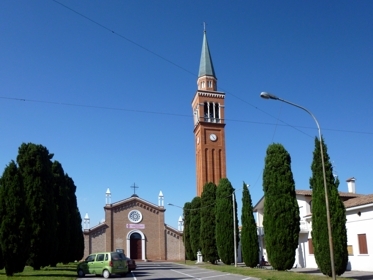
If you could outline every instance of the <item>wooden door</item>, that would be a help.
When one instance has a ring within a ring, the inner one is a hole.
[[[130,254],[131,259],[142,259],[142,244],[141,235],[137,233],[133,233],[130,237]]]

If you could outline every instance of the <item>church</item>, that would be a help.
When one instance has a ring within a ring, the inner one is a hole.
[[[127,256],[133,259],[145,261],[168,260],[185,260],[185,254],[183,240],[183,220],[179,219],[179,228],[175,229],[165,223],[165,211],[163,193],[159,193],[157,204],[145,200],[134,193],[131,197],[112,203],[109,188],[106,192],[106,203],[104,207],[105,221],[90,228],[88,212],[84,218],[84,228],[83,232],[85,245],[84,258],[93,252],[123,250]],[[206,30],[204,30],[202,48],[197,85],[197,90],[192,101],[196,159],[196,195],[201,196],[204,184],[208,182],[213,182],[217,185],[220,179],[226,177],[226,159],[225,140],[224,103],[225,93],[217,91],[217,80],[211,57],[206,35]]]

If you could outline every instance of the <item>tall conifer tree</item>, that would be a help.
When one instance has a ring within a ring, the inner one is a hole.
[[[256,267],[259,261],[259,247],[257,231],[257,227],[253,213],[253,210],[251,196],[248,187],[244,181],[243,185],[242,206],[241,220],[242,224],[241,235],[241,244],[243,260],[246,266],[251,267]]]
[[[190,229],[190,220],[191,216],[190,214],[191,204],[190,202],[186,202],[184,205],[183,209],[184,217],[184,230],[183,235],[184,245],[186,257],[189,260],[196,260],[196,256],[193,253],[192,246],[191,248]]]
[[[312,171],[312,176],[310,179],[310,187],[312,190],[312,241],[314,248],[314,255],[319,268],[324,275],[332,276],[328,230],[326,212],[325,191],[322,166],[320,145],[320,141],[316,136],[315,141],[315,149],[313,154]],[[335,272],[338,276],[345,272],[348,261],[347,241],[346,218],[345,208],[343,203],[339,196],[338,190],[339,180],[334,178],[333,170],[324,140],[322,138],[321,142],[323,149],[326,177],[326,181],[329,200],[330,219],[331,223],[334,254]]]
[[[201,195],[201,225],[200,236],[201,250],[203,257],[204,261],[207,261],[214,265],[219,258],[216,245],[216,238],[215,234],[216,228],[215,214],[216,194],[216,185],[210,182],[204,185],[203,191]]]
[[[11,276],[15,273],[22,272],[26,263],[28,257],[29,243],[29,225],[28,212],[25,201],[25,195],[22,178],[14,161],[12,161],[5,169],[0,181],[0,215],[1,219],[0,224],[0,250],[4,257],[4,264],[7,276]]]
[[[233,263],[235,259],[234,252],[234,226],[236,226],[236,240],[238,245],[239,239],[238,223],[237,214],[237,208],[236,201],[234,202],[235,212],[235,216],[236,224],[234,225],[233,217],[233,205],[232,196],[234,189],[230,182],[227,178],[222,178],[219,183],[216,194],[216,238],[217,246],[219,257],[222,261],[224,263],[229,265]]]
[[[201,249],[200,237],[201,225],[201,214],[200,210],[201,206],[201,198],[199,197],[195,197],[191,202],[190,219],[189,228],[190,238],[192,250],[194,255],[197,256],[198,251]]]
[[[67,189],[69,214],[69,224],[70,232],[68,241],[69,247],[68,261],[72,262],[73,261],[81,260],[84,255],[84,238],[82,232],[82,221],[79,209],[77,203],[76,194],[75,196],[76,191],[76,187],[74,182],[72,178],[65,174],[66,185]]]
[[[56,253],[56,223],[56,208],[54,204],[53,194],[53,185],[52,164],[51,160],[53,156],[44,146],[30,143],[27,144],[23,143],[19,148],[17,159],[21,176],[22,175],[26,198],[26,205],[28,209],[30,217],[30,251],[28,264],[38,271],[43,266],[48,266]]]
[[[267,149],[265,161],[265,166],[263,174],[264,206],[264,214],[263,223],[265,234],[265,239],[268,258],[274,269],[281,270],[287,270],[292,268],[295,260],[295,251],[298,247],[299,229],[300,221],[298,204],[296,199],[295,186],[291,169],[291,158],[289,154],[281,144],[271,144]]]

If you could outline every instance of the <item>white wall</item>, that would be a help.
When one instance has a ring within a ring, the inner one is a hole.
[[[349,255],[349,264],[348,269],[350,270],[373,271],[373,205],[369,207],[364,209],[357,207],[347,209],[346,214],[347,221],[346,224],[348,241],[348,245],[352,245],[353,249],[353,255]],[[367,244],[368,250],[368,254],[359,254],[358,234],[366,234]],[[359,217],[358,212],[361,212]]]

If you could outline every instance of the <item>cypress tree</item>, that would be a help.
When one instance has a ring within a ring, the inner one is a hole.
[[[68,211],[69,219],[69,227],[70,231],[69,238],[69,252],[67,261],[74,261],[81,260],[84,255],[84,237],[82,231],[82,221],[79,209],[78,208],[77,201],[75,193],[76,193],[76,187],[73,179],[68,176],[66,173],[65,176],[68,198],[68,205],[69,213]]]
[[[22,272],[27,261],[29,245],[28,230],[29,223],[28,220],[28,211],[25,204],[25,198],[22,178],[14,161],[12,161],[5,169],[0,181],[0,215],[1,219],[0,224],[0,250],[5,258],[3,259],[7,277],[8,276],[13,276],[13,273]]]
[[[332,276],[330,257],[329,239],[326,213],[325,192],[321,156],[320,141],[316,136],[315,141],[315,149],[313,154],[312,171],[312,176],[310,179],[310,187],[312,191],[312,241],[314,248],[314,253],[316,262],[321,272],[326,275]],[[338,276],[344,273],[348,262],[347,239],[345,207],[338,193],[339,180],[334,178],[332,165],[323,139],[321,139],[323,150],[327,188],[329,201],[330,219],[332,231],[332,235],[334,254],[335,272]]]
[[[216,185],[210,182],[204,185],[203,191],[201,195],[201,211],[200,209],[201,217],[201,225],[200,236],[201,250],[204,260],[210,262],[211,264],[215,264],[219,258],[218,255],[216,244],[215,230],[216,230],[215,212],[216,194]]]
[[[274,269],[281,270],[287,270],[292,268],[295,260],[295,251],[298,246],[299,231],[300,221],[298,204],[296,199],[295,186],[291,169],[291,158],[289,154],[281,144],[270,144],[266,151],[265,166],[263,174],[264,206],[264,211],[263,224],[265,232],[265,239],[268,258]]]
[[[237,206],[235,201],[236,224],[234,226],[233,217],[233,205],[232,196],[234,189],[231,184],[227,178],[222,178],[219,182],[216,193],[216,240],[219,257],[223,263],[229,265],[233,263],[235,258],[234,253],[234,233],[233,226],[237,227],[236,228],[236,237],[237,245],[239,242],[238,220],[237,217]]]
[[[191,246],[190,233],[189,228],[190,230],[190,214],[191,204],[192,203],[188,202],[186,203],[185,203],[183,208],[184,216],[184,229],[183,236],[186,258],[189,260],[196,260],[196,256],[193,253],[192,247]]]
[[[197,256],[198,251],[201,249],[200,239],[201,223],[201,214],[200,210],[201,206],[201,198],[199,197],[195,197],[191,202],[190,219],[189,228],[191,247],[192,247],[193,255]]]
[[[257,227],[253,213],[253,210],[251,196],[247,186],[244,181],[243,185],[242,206],[241,220],[242,224],[241,233],[241,244],[243,260],[246,266],[251,267],[256,267],[258,263],[259,259],[259,245],[258,240]]]
[[[26,144],[24,143],[20,146],[17,158],[20,174],[22,175],[26,198],[26,205],[28,209],[30,217],[30,251],[28,264],[38,271],[43,266],[48,266],[53,259],[56,252],[56,228],[57,223],[56,218],[56,208],[54,204],[54,200],[51,194],[53,191],[53,183],[52,164],[51,160],[53,156],[44,146],[30,143]]]

